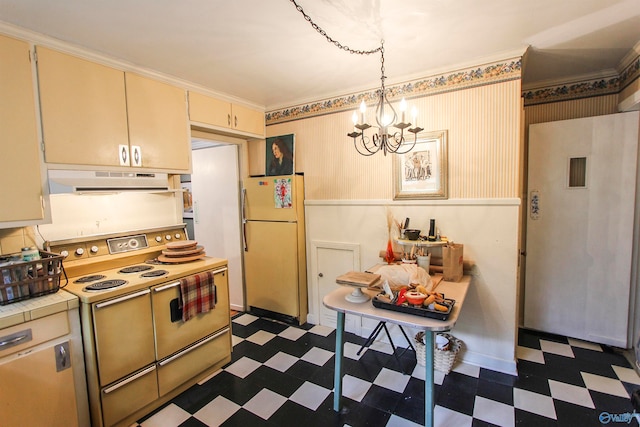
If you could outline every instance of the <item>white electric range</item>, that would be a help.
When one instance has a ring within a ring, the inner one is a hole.
[[[79,297],[82,334],[90,405],[92,426],[127,426],[155,409],[231,360],[231,337],[227,271],[227,260],[207,256],[191,261],[159,262],[158,258],[167,248],[167,243],[189,241],[185,225],[45,242],[46,250],[64,255],[63,264],[67,279],[61,277],[61,285],[67,291]],[[215,308],[184,322],[181,316],[181,278],[212,273],[216,299]]]

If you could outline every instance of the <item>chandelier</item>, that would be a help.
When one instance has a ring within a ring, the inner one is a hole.
[[[395,122],[399,119],[396,111],[388,99],[385,85],[384,50],[384,39],[378,48],[371,50],[355,50],[343,45],[332,38],[314,22],[294,0],[290,0],[309,23],[317,31],[335,46],[352,54],[367,55],[380,52],[381,56],[381,87],[376,93],[378,99],[375,110],[375,120],[378,131],[369,136],[364,133],[372,126],[365,121],[366,105],[363,99],[359,108],[360,116],[356,110],[352,116],[354,130],[346,135],[353,138],[354,145],[359,154],[369,156],[381,151],[386,157],[386,153],[404,154],[412,150],[417,141],[417,134],[423,130],[415,124],[413,128],[411,123],[405,122],[406,102],[403,98],[399,106],[401,117],[400,122]],[[404,129],[414,134],[413,141],[405,139]],[[414,123],[417,123],[417,111],[414,106],[412,111]]]

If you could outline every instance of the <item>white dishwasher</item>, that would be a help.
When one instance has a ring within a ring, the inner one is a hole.
[[[88,413],[82,348],[79,333],[78,309],[76,308],[21,323],[0,330],[0,412],[1,424],[5,427],[35,425],[68,426],[81,426],[88,421]]]

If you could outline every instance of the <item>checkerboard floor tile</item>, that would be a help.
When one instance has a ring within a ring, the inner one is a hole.
[[[424,368],[417,364],[414,352],[398,348],[396,358],[388,344],[377,342],[358,353],[366,339],[346,332],[342,407],[340,412],[333,411],[333,385],[335,330],[324,326],[304,325],[297,327],[243,313],[233,318],[233,360],[215,374],[189,389],[162,407],[138,421],[137,426],[149,427],[264,426],[268,427],[297,426],[352,426],[410,427],[424,425]],[[601,426],[601,417],[635,413],[629,396],[640,387],[640,379],[622,351],[601,345],[539,332],[519,330],[517,353],[519,376],[512,376],[458,362],[449,374],[435,371],[435,425],[439,427],[514,426]],[[626,425],[639,425],[635,419]]]

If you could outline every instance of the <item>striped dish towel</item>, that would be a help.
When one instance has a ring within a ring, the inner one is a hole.
[[[196,274],[181,279],[180,283],[182,306],[182,320],[185,322],[194,317],[199,313],[205,313],[215,308],[216,295],[215,297],[214,273],[209,271]]]

